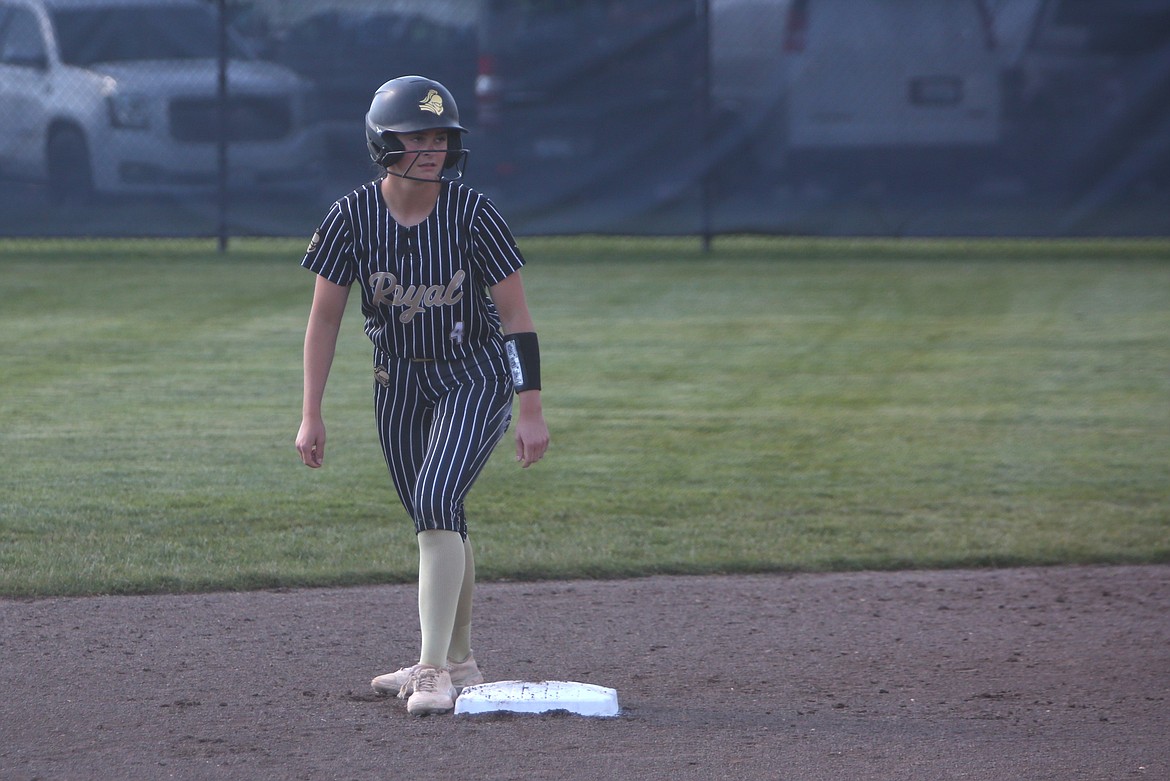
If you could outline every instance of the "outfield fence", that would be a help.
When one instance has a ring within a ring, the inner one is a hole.
[[[418,72],[444,82],[456,96],[471,152],[466,180],[495,199],[518,234],[717,234],[1054,236],[1165,235],[1170,224],[1170,0],[399,0],[142,0],[132,9],[98,0],[70,10],[38,0],[0,0],[0,236],[308,236],[332,200],[377,175],[365,151],[363,116],[376,87],[391,77]]]

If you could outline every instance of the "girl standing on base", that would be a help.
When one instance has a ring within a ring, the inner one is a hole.
[[[366,118],[367,148],[385,175],[336,201],[312,238],[301,265],[317,274],[304,345],[304,400],[296,448],[306,467],[322,466],[327,438],[320,408],[350,287],[359,286],[366,332],[373,344],[375,416],[385,460],[400,499],[414,522],[419,548],[419,612],[422,643],[418,663],[372,679],[373,689],[408,697],[407,712],[418,715],[453,711],[458,688],[484,681],[472,653],[470,634],[475,569],[463,501],[511,422],[513,393],[517,394],[516,459],[525,468],[542,459],[550,439],[541,408],[539,346],[520,275],[523,258],[506,223],[488,199],[459,181],[467,158],[456,103],[444,85],[417,75],[391,79],[377,90]]]

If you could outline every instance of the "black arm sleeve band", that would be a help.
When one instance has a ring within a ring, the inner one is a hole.
[[[540,358],[537,334],[533,332],[523,332],[506,335],[504,345],[509,368],[513,379],[515,392],[519,393],[524,391],[541,389]]]

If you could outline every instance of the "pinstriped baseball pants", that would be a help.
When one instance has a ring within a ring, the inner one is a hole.
[[[464,359],[452,361],[414,361],[392,357],[376,349],[374,394],[375,414],[383,453],[399,498],[414,522],[416,531],[443,530],[458,532],[464,539],[468,538],[464,500],[511,422],[513,386],[500,348],[493,344]]]

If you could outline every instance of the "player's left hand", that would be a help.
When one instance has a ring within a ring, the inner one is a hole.
[[[325,441],[325,428],[323,423],[320,419],[307,417],[302,420],[302,424],[296,439],[296,448],[304,464],[311,468],[320,468],[323,464]]]

